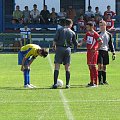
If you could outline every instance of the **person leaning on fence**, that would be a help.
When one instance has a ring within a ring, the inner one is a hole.
[[[112,60],[115,60],[115,51],[114,46],[112,41],[112,37],[111,32],[110,34],[107,30],[106,32],[106,22],[102,20],[102,21],[99,22],[100,30],[98,33],[101,37],[103,41],[103,43],[101,47],[99,48],[98,61],[98,74],[99,84],[101,85],[108,84],[107,80],[106,79],[106,65],[110,64],[109,63],[109,57],[108,50],[110,49],[112,53]]]

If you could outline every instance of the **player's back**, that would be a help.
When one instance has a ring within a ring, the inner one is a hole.
[[[55,37],[56,45],[64,46],[66,43],[67,46],[71,46],[73,37],[75,36],[75,34],[71,29],[66,27],[64,27],[60,28],[57,32],[57,33]]]
[[[40,49],[40,46],[35,44],[28,44],[26,45],[22,47],[21,46],[21,51],[27,51],[29,49]]]

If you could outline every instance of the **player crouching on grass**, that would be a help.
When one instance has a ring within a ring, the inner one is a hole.
[[[98,51],[101,46],[103,41],[102,40],[99,34],[95,31],[94,30],[94,26],[92,22],[88,22],[86,25],[86,28],[88,32],[86,34],[84,38],[81,42],[80,44],[81,46],[83,42],[86,42],[87,46],[87,63],[89,68],[90,74],[90,78],[91,80],[90,83],[86,86],[91,87],[96,87],[98,84],[98,71],[96,67],[98,56]]]
[[[107,84],[108,84],[107,80],[106,79],[106,65],[110,64],[109,63],[109,58],[108,49],[110,49],[112,53],[112,60],[115,60],[115,51],[114,46],[112,41],[112,37],[111,33],[107,32],[106,29],[106,22],[102,20],[102,21],[99,22],[100,30],[98,33],[101,37],[103,41],[103,43],[99,50],[98,61],[98,75],[99,83],[100,85]]]
[[[31,63],[35,60],[33,59],[36,59],[37,56],[40,56],[45,58],[48,54],[48,52],[46,50],[35,44],[28,44],[24,46],[23,46],[20,50],[18,54],[18,65],[21,65],[21,71],[23,71],[24,75],[24,87],[27,88],[32,88],[36,87],[31,84],[30,83],[30,67]]]

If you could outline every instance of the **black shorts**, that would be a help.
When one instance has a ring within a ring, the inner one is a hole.
[[[71,60],[71,49],[69,46],[68,48],[64,47],[57,47],[54,60],[55,65],[56,63],[66,65],[66,64],[70,64]]]
[[[100,50],[99,51],[97,63],[99,64],[108,65],[109,63],[109,56],[108,51]]]

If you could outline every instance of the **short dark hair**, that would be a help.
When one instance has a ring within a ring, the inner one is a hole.
[[[33,6],[37,6],[35,3]]]
[[[99,9],[99,7],[95,7],[95,9]]]
[[[92,7],[90,6],[88,6],[88,9],[92,9]]]
[[[66,26],[70,26],[68,25],[73,24],[73,21],[70,19],[66,19]]]
[[[107,8],[111,7],[112,6],[108,5]]]
[[[25,6],[25,9],[29,7],[27,6]]]
[[[89,23],[88,21],[86,25],[88,25],[92,27],[94,26],[92,22],[90,20]]]
[[[41,54],[44,58],[47,57],[48,53],[49,52],[45,50],[47,49],[42,48],[41,50]]]

